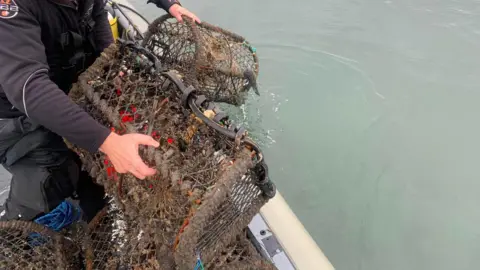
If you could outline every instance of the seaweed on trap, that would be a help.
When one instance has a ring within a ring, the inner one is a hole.
[[[144,180],[139,180],[129,174],[117,174],[108,159],[101,153],[92,155],[73,145],[68,145],[81,156],[85,168],[97,181],[105,186],[112,203],[98,215],[74,241],[69,240],[71,236],[45,230],[57,241],[47,245],[37,254],[42,261],[34,260],[26,261],[20,266],[24,269],[48,268],[79,269],[77,260],[83,260],[85,269],[194,269],[199,254],[208,269],[274,269],[258,255],[241,232],[266,201],[274,195],[275,189],[268,177],[267,167],[257,146],[243,134],[243,130],[235,128],[226,115],[219,111],[209,100],[238,104],[253,80],[235,77],[239,74],[222,75],[233,83],[241,82],[244,87],[218,83],[213,93],[199,74],[211,77],[210,73],[197,73],[196,78],[180,65],[163,59],[170,71],[164,74],[158,68],[158,60],[147,51],[135,46],[111,45],[81,77],[70,93],[70,97],[98,121],[120,134],[136,132],[150,135],[161,142],[159,149],[140,147],[140,153],[144,161],[157,169],[157,174]],[[17,223],[0,223],[0,239],[9,246],[4,245],[0,257],[10,258],[10,262],[21,261],[22,253],[11,252],[24,247],[24,234],[16,234],[14,242],[3,241],[11,238],[4,227],[12,226],[19,231]],[[24,232],[35,232],[38,225],[34,229],[23,227]],[[184,83],[198,86],[185,88]],[[54,258],[49,255],[53,252],[60,254]],[[71,243],[72,248],[65,248],[65,243]]]

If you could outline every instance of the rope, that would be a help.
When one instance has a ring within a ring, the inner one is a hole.
[[[194,270],[205,270],[204,266],[203,265],[202,261],[199,254],[198,256],[197,254],[197,262],[195,266]]]
[[[53,230],[58,232],[75,222],[79,220],[81,215],[81,211],[79,207],[74,206],[71,202],[64,201],[50,212],[34,220],[37,223],[45,226]]]
[[[115,4],[132,12],[139,17],[148,25],[150,25],[150,22],[141,14],[132,8],[123,4],[116,2],[115,3]]]

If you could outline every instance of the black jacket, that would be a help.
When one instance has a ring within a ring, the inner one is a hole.
[[[89,18],[95,23],[90,32],[91,48],[85,48],[85,52],[92,54],[92,60],[97,55],[113,41],[107,16],[104,7],[104,0],[56,0],[0,0],[0,118],[11,118],[25,115],[34,122],[43,126],[73,143],[91,152],[96,152],[109,134],[110,130],[97,122],[68,98],[67,94],[71,86],[71,82],[77,78],[69,78],[65,85],[65,54],[68,54],[59,42],[66,32],[72,31],[78,33],[85,38],[87,34],[83,22]],[[154,3],[167,11],[176,1],[164,0],[158,0]],[[93,61],[86,61],[85,69]]]

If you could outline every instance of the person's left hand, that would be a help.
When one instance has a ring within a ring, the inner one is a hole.
[[[179,21],[179,22],[183,22],[182,15],[184,15],[194,20],[198,23],[201,23],[200,19],[193,13],[191,12],[187,9],[177,4],[173,4],[169,9],[169,13]]]

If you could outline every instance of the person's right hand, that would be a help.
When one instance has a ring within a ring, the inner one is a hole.
[[[192,19],[198,23],[201,23],[201,21],[195,14],[191,12],[187,9],[183,7],[178,4],[174,4],[169,8],[169,12],[172,16],[176,18],[179,23],[183,22],[182,15],[184,15]]]
[[[149,136],[141,134],[131,134],[119,135],[113,132],[112,131],[100,147],[100,151],[106,154],[112,163],[116,171],[120,173],[131,173],[140,179],[144,179],[147,176],[155,175],[155,169],[149,168],[143,161],[139,155],[138,151],[139,149],[139,145],[146,145],[158,147],[159,143]]]

